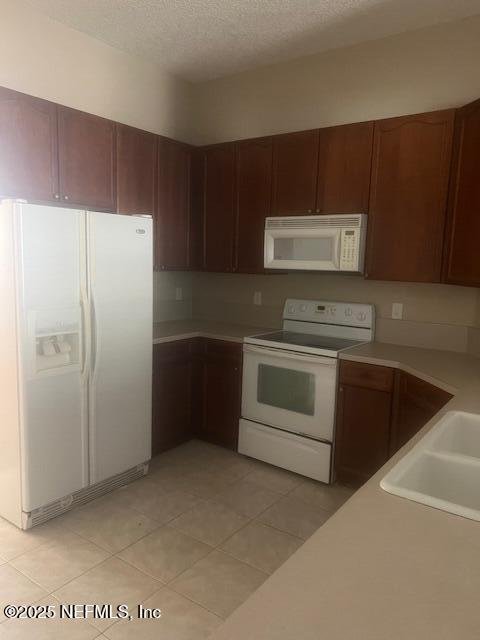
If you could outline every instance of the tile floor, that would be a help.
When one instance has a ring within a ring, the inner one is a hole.
[[[99,638],[114,640],[130,638],[145,640],[161,637],[171,640],[203,640],[308,538],[352,493],[341,486],[329,487],[200,441],[193,440],[154,459],[147,477],[32,530],[23,533],[0,518],[0,639],[79,640]],[[162,609],[161,619],[122,621],[100,620],[6,620],[2,613],[6,603],[21,604],[99,603],[127,604],[135,614],[137,605]]]

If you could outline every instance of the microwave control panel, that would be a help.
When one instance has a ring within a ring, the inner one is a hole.
[[[346,229],[341,231],[340,256],[340,270],[345,271],[358,271],[359,237],[359,230],[351,229]]]

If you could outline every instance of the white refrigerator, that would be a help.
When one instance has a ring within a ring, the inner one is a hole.
[[[146,473],[151,452],[152,298],[153,259],[152,254],[152,221],[150,217],[116,215],[6,201],[0,207],[0,514],[21,528],[29,528]]]

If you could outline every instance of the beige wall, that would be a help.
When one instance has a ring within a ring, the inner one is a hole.
[[[368,281],[356,276],[337,276],[317,274],[258,275],[204,274],[194,274],[193,285],[193,315],[197,318],[229,321],[268,327],[280,327],[284,301],[287,297],[375,303],[377,315],[377,339],[381,341],[466,352],[469,338],[469,329],[476,324],[480,292],[474,288],[441,285],[409,284]],[[391,319],[391,306],[393,302],[402,302],[404,306],[404,315],[401,321]],[[262,291],[263,304],[259,306],[252,305],[254,291]]]
[[[303,58],[296,61],[266,67],[194,86],[194,105],[196,124],[195,142],[202,144],[379,118],[444,108],[463,104],[480,96],[480,16],[393,37]]]
[[[4,86],[131,125],[186,141],[191,139],[191,122],[189,113],[190,97],[190,85],[166,73],[156,65],[126,54],[80,32],[65,26],[23,6],[21,0],[0,0],[0,85]]]

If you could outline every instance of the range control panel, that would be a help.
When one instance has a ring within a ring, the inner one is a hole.
[[[374,306],[370,304],[349,303],[329,301],[317,301],[309,300],[287,299],[285,304],[283,316],[283,320],[293,320],[314,323],[331,324],[360,327],[365,328],[372,328],[374,323]]]

